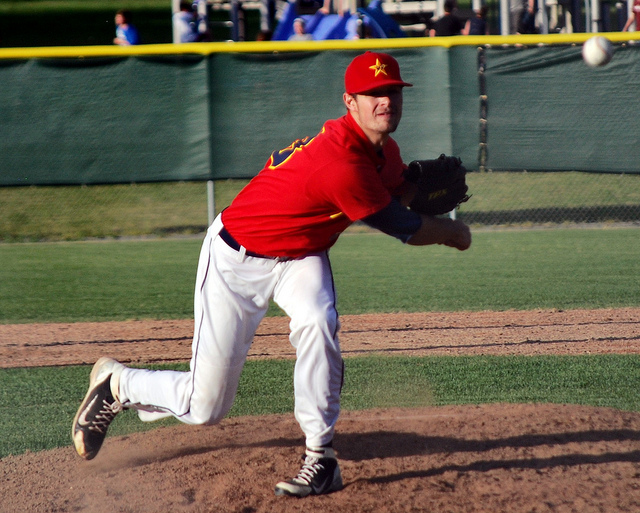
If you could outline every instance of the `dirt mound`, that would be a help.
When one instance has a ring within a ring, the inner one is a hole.
[[[495,405],[342,412],[334,444],[340,460],[346,489],[330,495],[299,500],[274,496],[272,487],[279,479],[291,477],[298,471],[304,439],[292,415],[226,419],[214,427],[175,426],[123,437],[108,437],[98,458],[86,463],[70,447],[0,459],[1,512],[239,512],[419,512],[640,512],[640,413],[569,405]],[[567,354],[640,352],[640,309],[611,310],[349,316],[343,318],[342,345],[346,356],[373,353],[400,354]],[[127,362],[183,361],[189,358],[191,321],[145,322],[53,324],[0,326],[0,359],[6,367],[92,363],[101,355],[111,354]],[[287,319],[266,319],[259,331],[250,358],[294,357],[287,339]]]
[[[604,409],[557,405],[498,405],[343,412],[334,445],[340,458],[345,490],[326,496],[297,499],[274,496],[273,487],[278,480],[297,473],[302,444],[300,430],[291,415],[229,419],[214,427],[175,426],[133,436],[108,438],[96,460],[86,462],[77,457],[71,447],[40,453],[5,458],[0,465],[3,499],[0,509],[9,512],[284,512],[358,512],[396,513],[401,511],[450,512],[640,512],[640,414]]]

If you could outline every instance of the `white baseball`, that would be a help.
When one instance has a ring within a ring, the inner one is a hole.
[[[606,38],[602,36],[594,36],[585,41],[582,47],[582,53],[583,59],[588,66],[596,68],[595,67],[603,66],[610,62],[614,51],[612,43]]]

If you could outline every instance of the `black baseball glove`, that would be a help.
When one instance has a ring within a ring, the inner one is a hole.
[[[439,158],[434,160],[420,160],[412,161],[404,173],[405,180],[417,184],[417,192],[409,207],[412,211],[428,215],[442,215],[454,210],[460,203],[465,202],[471,197],[467,195],[468,187],[465,181],[466,170],[458,157],[446,156],[442,153]]]

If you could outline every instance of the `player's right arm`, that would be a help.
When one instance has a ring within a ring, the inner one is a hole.
[[[386,207],[375,213],[362,219],[366,224],[398,239],[407,244],[418,246],[440,244],[462,250],[469,249],[471,242],[471,234],[468,226],[461,221],[418,214],[403,206],[398,199],[394,198]]]
[[[407,242],[410,245],[422,246],[420,245],[442,244],[463,251],[469,248],[471,244],[471,233],[469,228],[466,224],[459,220],[421,215],[422,223],[419,229],[411,237]]]

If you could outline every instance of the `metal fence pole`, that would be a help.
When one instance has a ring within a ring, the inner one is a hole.
[[[213,222],[215,218],[215,210],[214,181],[210,179],[207,183],[207,196],[208,218],[208,225],[210,226]]]

